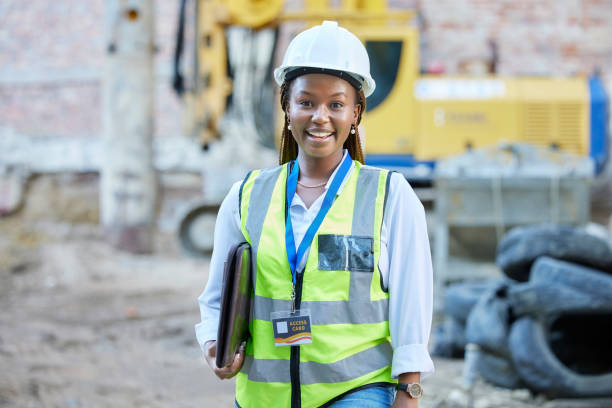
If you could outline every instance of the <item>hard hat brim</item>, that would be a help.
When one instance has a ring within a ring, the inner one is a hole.
[[[277,84],[281,86],[286,79],[291,80],[300,75],[291,76],[291,72],[304,68],[310,68],[322,71],[320,72],[340,77],[346,80],[354,86],[347,78],[332,73],[332,71],[347,74],[361,85],[361,89],[363,90],[366,97],[370,96],[375,91],[375,81],[371,78],[365,78],[357,73],[341,69],[337,69],[332,67],[327,67],[325,68],[317,66],[303,65],[305,66],[280,66],[274,70],[274,77]],[[306,73],[312,73],[311,71]]]

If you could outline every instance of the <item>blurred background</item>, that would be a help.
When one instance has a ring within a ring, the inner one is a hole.
[[[0,406],[22,407],[141,406],[233,406],[233,382],[216,380],[202,359],[192,326],[200,320],[196,299],[206,285],[216,211],[228,189],[251,169],[276,165],[281,118],[272,73],[293,35],[324,20],[337,20],[365,42],[377,85],[361,125],[367,163],[404,173],[426,208],[435,272],[435,315],[431,346],[438,372],[425,381],[424,407],[612,406],[610,385],[564,387],[569,383],[612,384],[612,365],[604,346],[612,340],[594,332],[612,322],[612,244],[612,169],[610,165],[609,96],[612,89],[612,0],[372,0],[178,0],[4,1],[0,2],[0,362]],[[551,294],[540,288],[558,280],[556,270],[573,277]],[[551,358],[523,370],[539,351],[541,346]],[[537,382],[530,373],[553,372],[551,381]],[[563,307],[552,300],[566,297],[574,299]],[[517,347],[536,337],[544,340],[532,346]]]

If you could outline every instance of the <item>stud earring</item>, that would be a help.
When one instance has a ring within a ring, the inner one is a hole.
[[[289,130],[291,130],[291,126],[289,123],[287,126],[288,131]]]
[[[352,125],[351,128],[350,133],[354,135],[356,132],[354,125]]]

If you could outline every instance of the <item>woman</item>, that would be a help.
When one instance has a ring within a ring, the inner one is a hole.
[[[281,87],[281,105],[285,113],[279,167],[251,172],[242,182],[235,184],[221,206],[217,221],[209,282],[199,301],[203,321],[196,326],[196,333],[208,363],[219,378],[229,378],[237,374],[236,405],[242,407],[390,407],[416,407],[421,390],[420,377],[434,371],[427,349],[432,311],[432,270],[423,207],[402,175],[364,165],[358,129],[367,96],[373,92],[375,84],[369,73],[369,59],[364,46],[355,36],[335,23],[327,21],[296,36],[289,46],[282,65],[275,70],[275,78]],[[230,367],[218,368],[215,364],[215,344],[224,256],[232,245],[244,241],[250,242],[255,261],[253,315],[250,327],[251,336]]]

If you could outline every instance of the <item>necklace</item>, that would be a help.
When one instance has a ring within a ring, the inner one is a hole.
[[[324,182],[320,184],[314,185],[307,185],[303,184],[299,181],[297,181],[298,184],[305,188],[316,188],[325,186],[327,183],[327,181]]]

